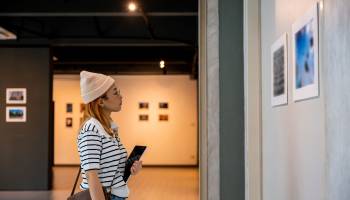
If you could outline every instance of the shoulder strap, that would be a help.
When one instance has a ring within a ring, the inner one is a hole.
[[[79,178],[81,170],[81,168],[79,165],[79,171],[76,178],[72,191],[70,195],[71,197],[73,195],[76,187],[77,182]]]

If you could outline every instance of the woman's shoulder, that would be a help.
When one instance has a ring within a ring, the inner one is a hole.
[[[97,119],[91,117],[91,118],[85,121],[83,125],[82,125],[80,130],[80,134],[87,134],[85,133],[93,134],[97,134],[101,133],[102,129],[101,131],[101,126]]]

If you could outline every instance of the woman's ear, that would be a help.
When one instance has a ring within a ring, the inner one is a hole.
[[[98,103],[98,105],[102,107],[103,108],[104,107],[104,103],[102,98],[99,98]]]

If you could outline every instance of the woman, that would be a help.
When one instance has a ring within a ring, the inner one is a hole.
[[[122,104],[122,97],[118,88],[116,87],[114,79],[109,76],[85,71],[80,72],[80,81],[81,95],[85,104],[83,123],[78,136],[78,153],[79,151],[83,179],[80,185],[80,189],[89,189],[92,200],[104,200],[103,186],[111,192],[111,200],[122,200],[127,198],[129,194],[129,189],[123,178],[127,156],[126,150],[120,140],[118,134],[118,126],[111,120],[111,113],[120,111]],[[135,161],[131,169],[131,174],[133,175],[138,173],[142,167],[142,161]]]

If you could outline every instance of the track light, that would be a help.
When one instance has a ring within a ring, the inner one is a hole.
[[[130,12],[132,12],[136,11],[137,7],[137,5],[133,2],[131,2],[128,4],[128,8]]]
[[[160,67],[162,70],[165,66],[165,64],[164,60],[161,60],[160,63]]]

